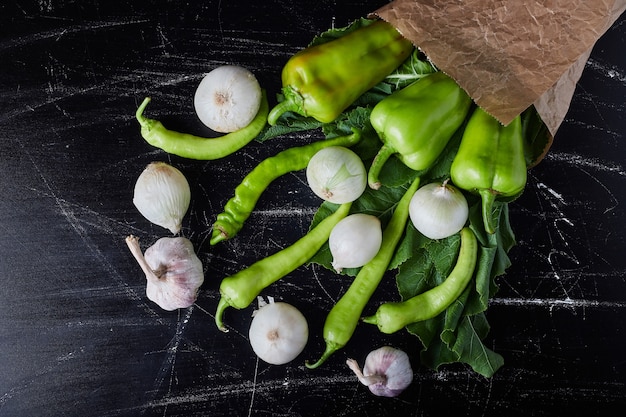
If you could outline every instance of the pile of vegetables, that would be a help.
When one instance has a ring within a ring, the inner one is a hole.
[[[247,309],[266,288],[302,265],[315,262],[331,271],[355,278],[348,289],[328,313],[322,333],[327,347],[317,361],[305,363],[311,369],[322,365],[329,356],[346,345],[359,324],[386,333],[406,330],[422,342],[421,363],[433,369],[450,362],[467,362],[477,373],[490,377],[503,365],[503,357],[482,344],[490,328],[485,315],[489,300],[498,290],[496,279],[511,264],[507,254],[516,241],[508,218],[508,204],[524,191],[527,170],[540,159],[548,142],[548,133],[532,107],[505,127],[478,107],[456,83],[438,69],[390,25],[380,20],[359,19],[347,27],[322,33],[286,63],[282,73],[283,90],[274,109],[269,109],[267,96],[252,74],[239,67],[221,67],[208,74],[197,89],[194,104],[200,119],[223,136],[209,139],[172,131],[143,115],[150,98],[145,99],[136,114],[144,140],[164,151],[191,159],[214,160],[235,152],[254,139],[263,142],[284,134],[320,128],[325,138],[306,145],[285,149],[259,163],[243,180],[214,222],[210,244],[215,245],[239,233],[263,192],[279,175],[305,169],[310,190],[322,200],[307,233],[291,245],[222,280],[215,318],[217,328],[227,331],[223,316],[226,308]],[[250,337],[255,352],[268,363],[282,364],[297,358],[309,336],[306,321],[293,306],[270,302],[256,312]],[[176,234],[189,202],[182,180],[170,185],[138,186],[137,195],[163,203],[135,204],[145,217]],[[348,363],[359,380],[381,395],[396,395],[413,379],[408,360],[386,348],[371,357],[380,357],[385,370],[393,363],[405,363],[392,372],[402,384],[386,387],[387,377],[372,377],[353,361]],[[383,277],[394,272],[399,298],[382,304],[371,317],[362,314]],[[178,276],[171,295],[180,287],[187,291],[187,305],[201,282],[196,269],[190,269],[189,281]],[[150,281],[152,265],[140,262]],[[146,214],[145,206],[157,206],[158,213]],[[289,332],[289,325],[279,323],[297,323],[297,331]],[[135,246],[133,253],[139,261],[142,255]],[[182,184],[182,192],[171,192]]]

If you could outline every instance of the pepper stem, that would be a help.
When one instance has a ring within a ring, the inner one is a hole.
[[[374,325],[378,325],[377,315],[372,315],[370,316],[363,317],[362,316],[361,321],[365,323]]]
[[[223,332],[227,332],[229,331],[226,327],[223,322],[223,315],[226,308],[230,307],[230,305],[228,301],[222,296],[218,304],[216,311],[215,318],[215,322],[219,330]]]
[[[289,111],[299,114],[306,117],[307,113],[304,109],[304,99],[296,89],[289,85],[282,88],[283,100],[274,107],[269,113],[267,119],[269,125],[274,126],[282,114]]]
[[[142,127],[149,128],[149,119],[142,115],[145,109],[151,100],[151,98],[150,97],[146,97],[136,111],[136,118]]]
[[[368,183],[371,188],[375,190],[379,189],[381,185],[379,178],[380,172],[382,168],[386,162],[392,155],[396,153],[396,150],[390,146],[384,144],[380,149],[373,161],[369,169],[368,174]]]
[[[215,245],[220,242],[228,239],[228,233],[221,227],[216,227],[215,229],[214,227],[212,234],[212,238],[210,239],[210,243],[211,245]]]
[[[493,219],[492,211],[496,196],[497,193],[490,189],[483,189],[479,191],[481,198],[481,203],[482,215],[485,231],[490,234],[495,233],[495,227]]]
[[[296,111],[299,107],[290,99],[288,98],[277,104],[269,113],[267,118],[269,125],[274,126],[277,122],[280,116],[285,113],[289,111]]]
[[[322,365],[330,356],[340,348],[341,347],[334,343],[329,343],[327,342],[325,351],[324,352],[317,362],[313,363],[311,363],[308,361],[305,362],[305,366],[309,369],[315,369]]]

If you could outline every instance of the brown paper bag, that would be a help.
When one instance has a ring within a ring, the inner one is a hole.
[[[576,86],[594,44],[610,27],[626,8],[626,0],[552,0],[538,1],[508,0],[395,0],[372,13],[395,26],[402,34],[420,48],[439,69],[454,78],[468,93],[476,103],[505,124],[533,104],[552,135],[555,135],[567,112]]]

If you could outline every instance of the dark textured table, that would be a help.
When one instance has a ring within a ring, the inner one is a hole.
[[[219,64],[234,63],[251,69],[273,98],[280,86],[280,70],[286,60],[324,29],[343,25],[380,7],[385,1],[201,1],[12,1],[0,4],[0,283],[0,416],[379,416],[518,416],[608,415],[606,411],[626,405],[626,259],[625,253],[626,149],[626,34],[624,17],[616,23],[595,46],[566,119],[546,160],[531,170],[525,194],[511,205],[511,221],[519,243],[511,251],[512,267],[498,281],[500,288],[487,313],[492,328],[485,343],[505,358],[505,365],[489,380],[460,364],[444,366],[437,373],[419,365],[419,340],[403,331],[391,337],[359,326],[352,342],[314,372],[304,367],[304,358],[316,358],[322,349],[321,329],[326,313],[346,288],[347,283],[321,267],[301,268],[263,293],[296,304],[308,318],[312,335],[302,357],[286,366],[270,366],[257,360],[247,341],[251,309],[228,312],[229,333],[218,332],[213,321],[220,279],[285,246],[305,232],[320,202],[309,193],[301,171],[277,180],[261,198],[248,224],[234,240],[210,247],[210,225],[244,174],[259,161],[285,147],[323,137],[319,130],[283,137],[262,144],[256,142],[224,160],[204,162],[170,156],[142,141],[133,112],[146,94],[154,97],[150,112],[173,128],[206,135],[193,113],[192,96],[202,75]],[[191,184],[193,200],[181,233],[193,242],[205,266],[206,280],[194,307],[167,313],[145,298],[145,279],[126,247],[123,237],[135,233],[145,245],[166,234],[164,229],[149,224],[132,205],[133,184],[144,166],[155,159],[169,162],[183,171]],[[415,374],[414,384],[397,399],[376,398],[358,382],[344,364],[347,355],[362,360],[371,347],[390,343],[411,353]],[[396,291],[390,279],[381,287],[379,297]]]

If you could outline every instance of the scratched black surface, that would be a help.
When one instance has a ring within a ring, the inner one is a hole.
[[[243,174],[263,158],[286,146],[322,137],[317,131],[280,138],[263,145],[256,143],[219,162],[200,162],[169,156],[143,142],[133,115],[137,104],[148,94],[154,98],[150,114],[176,128],[207,135],[193,114],[192,95],[203,73],[220,64],[233,63],[251,68],[272,96],[278,91],[280,69],[288,57],[306,44],[318,32],[362,16],[384,4],[383,0],[226,2],[13,0],[0,5],[0,410],[0,416],[322,416],[397,415],[519,416],[607,415],[607,410],[626,405],[626,325],[625,158],[626,28],[622,17],[598,43],[587,65],[567,117],[546,160],[531,171],[527,191],[510,208],[518,243],[511,253],[513,265],[499,281],[501,288],[487,314],[492,328],[486,343],[505,357],[505,365],[491,380],[480,377],[463,365],[451,365],[434,372],[418,365],[418,341],[403,332],[391,338],[360,327],[351,343],[315,372],[304,368],[303,359],[316,357],[322,351],[321,328],[326,313],[348,283],[320,268],[302,268],[263,293],[295,304],[310,319],[311,339],[301,358],[286,366],[270,366],[256,360],[246,340],[251,310],[229,311],[226,319],[232,330],[224,335],[213,324],[219,279],[288,244],[305,232],[319,202],[309,194],[301,172],[276,180],[262,198],[246,227],[235,240],[213,247],[208,244],[211,224]],[[132,187],[139,172],[152,160],[168,161],[183,170],[192,187],[193,202],[181,232],[193,241],[205,266],[206,280],[196,305],[187,310],[165,313],[144,297],[144,278],[122,240],[130,232],[147,244],[167,234],[141,217],[132,205]],[[379,399],[358,383],[343,364],[348,354],[362,361],[369,350],[389,342],[412,353],[416,382],[397,399]],[[396,290],[388,279],[374,297],[380,299]]]

